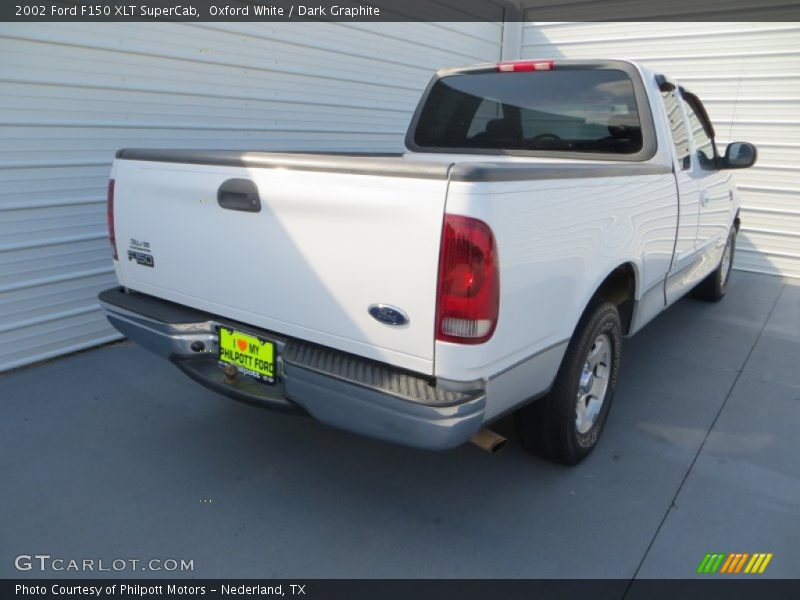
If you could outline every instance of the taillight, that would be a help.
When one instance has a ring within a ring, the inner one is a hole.
[[[115,237],[114,216],[114,197],[115,183],[114,179],[110,179],[108,184],[107,199],[107,217],[108,235],[112,251],[113,260],[118,260],[118,256]]]
[[[555,64],[555,60],[529,60],[525,61],[510,61],[498,63],[496,65],[496,70],[502,72],[540,71],[552,70]]]
[[[491,338],[497,323],[499,308],[499,273],[495,240],[492,231],[486,223],[470,217],[445,214],[440,253],[436,326],[436,340],[466,344],[480,344]]]

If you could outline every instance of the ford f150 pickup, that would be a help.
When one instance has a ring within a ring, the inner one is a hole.
[[[620,371],[623,337],[632,335],[686,292],[717,301],[727,292],[739,221],[739,200],[730,170],[753,165],[757,149],[746,142],[729,143],[723,155],[716,148],[714,129],[699,98],[664,75],[628,61],[528,60],[442,70],[432,78],[410,123],[403,155],[334,154],[146,149],[122,149],[116,155],[108,190],[108,228],[119,285],[98,296],[111,323],[130,339],[168,359],[193,379],[222,394],[264,407],[304,413],[333,426],[388,441],[428,449],[450,449],[482,433],[495,420],[513,412],[524,447],[561,463],[576,464],[593,449],[608,415]]]

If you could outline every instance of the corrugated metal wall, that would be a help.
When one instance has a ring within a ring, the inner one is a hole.
[[[640,60],[673,76],[702,99],[717,130],[718,140],[723,146],[730,141],[751,141],[759,147],[759,159],[756,167],[735,173],[742,196],[742,230],[739,238],[735,266],[741,269],[800,278],[800,23],[611,23],[526,23],[522,30],[521,55],[525,58],[568,57],[572,58],[615,57]]]
[[[412,111],[432,72],[443,66],[498,60],[502,48],[501,23],[459,23],[437,24],[383,23],[364,26],[346,23],[203,24],[0,24],[0,371],[83,348],[117,337],[96,306],[96,292],[114,284],[105,224],[105,190],[113,152],[123,146],[209,148],[398,151]]]

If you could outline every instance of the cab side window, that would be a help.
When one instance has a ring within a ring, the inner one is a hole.
[[[683,170],[689,169],[691,165],[690,156],[689,136],[680,106],[680,101],[675,90],[670,90],[661,94],[669,121],[675,153]]]
[[[707,135],[700,118],[689,102],[684,102],[689,122],[690,131],[695,143],[697,160],[702,169],[707,170],[713,170],[715,167],[715,156],[713,140]]]

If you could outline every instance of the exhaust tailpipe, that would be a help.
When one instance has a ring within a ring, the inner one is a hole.
[[[470,439],[470,442],[482,449],[490,453],[495,453],[502,449],[507,444],[507,439],[504,437],[487,428],[483,428]]]

